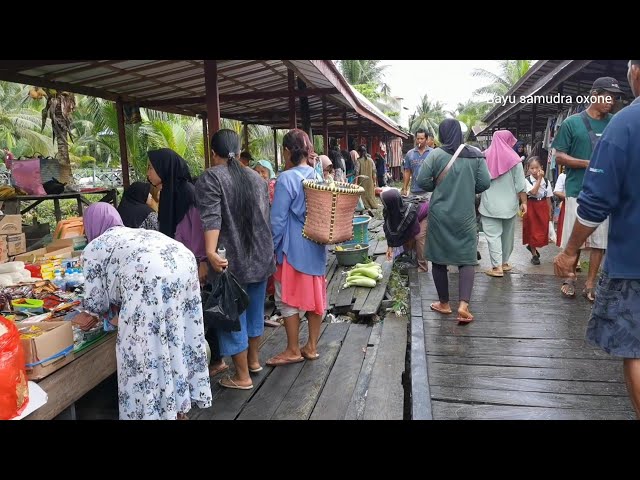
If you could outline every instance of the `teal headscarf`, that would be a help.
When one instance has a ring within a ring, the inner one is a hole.
[[[270,162],[266,160],[261,160],[257,162],[256,166],[260,165],[268,170],[269,170],[269,178],[272,179],[276,178],[276,175]]]

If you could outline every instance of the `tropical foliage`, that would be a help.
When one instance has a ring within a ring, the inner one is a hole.
[[[440,123],[444,119],[446,115],[443,104],[438,101],[430,101],[427,94],[424,94],[421,98],[420,102],[415,111],[409,118],[409,128],[412,133],[415,133],[419,128],[423,128],[434,136],[434,138],[437,138],[438,127]]]
[[[476,90],[473,94],[479,96],[486,95],[497,96],[502,95],[506,95],[510,88],[516,84],[527,72],[530,68],[532,64],[532,60],[504,60],[500,62],[500,73],[498,74],[482,69],[475,69],[472,74],[475,76],[490,80],[489,84]]]

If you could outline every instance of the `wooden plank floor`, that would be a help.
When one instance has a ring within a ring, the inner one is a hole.
[[[430,274],[418,274],[419,288],[411,287],[412,326],[421,316],[427,357],[428,385],[420,390],[430,399],[433,419],[629,419],[635,418],[625,387],[621,360],[613,358],[584,341],[585,331],[590,313],[590,305],[584,298],[564,299],[559,292],[559,282],[555,277],[543,275],[508,275],[498,280],[479,273],[475,277],[471,308],[476,320],[469,325],[458,325],[454,315],[442,315],[429,310],[429,304],[438,298]],[[450,272],[450,295],[454,312],[458,302],[458,275]],[[421,374],[412,363],[412,376]]]

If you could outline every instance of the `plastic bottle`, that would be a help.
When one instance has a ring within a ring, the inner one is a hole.
[[[62,276],[60,270],[55,270],[54,275],[55,273],[55,277],[52,281],[53,284],[60,290],[65,290],[65,286],[66,284],[65,280]]]
[[[226,259],[226,250],[224,247],[220,247],[219,249],[218,247],[217,253],[221,258]]]

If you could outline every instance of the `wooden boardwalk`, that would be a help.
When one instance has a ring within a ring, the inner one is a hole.
[[[565,299],[559,294],[559,281],[550,275],[506,275],[501,279],[490,278],[482,273],[476,274],[471,308],[476,320],[468,325],[458,325],[454,315],[447,316],[431,311],[429,305],[438,298],[430,275],[412,272],[410,277],[411,297],[411,383],[412,415],[414,419],[635,419],[634,413],[626,392],[621,361],[588,344],[584,338],[591,305],[583,298]],[[450,294],[455,312],[458,298],[458,274],[450,274]]]
[[[269,367],[265,365],[262,371],[252,376],[254,388],[248,391],[225,389],[217,383],[219,376],[212,378],[213,406],[207,409],[193,409],[189,416],[195,420],[335,420],[390,419],[401,420],[404,416],[404,391],[402,380],[405,364],[407,319],[390,316],[383,322],[372,326],[348,323],[323,323],[318,349],[320,356],[318,360],[278,367]],[[286,344],[286,335],[283,327],[266,329],[260,352],[261,363],[273,355],[283,350]],[[307,334],[307,323],[303,322],[301,328],[301,344],[305,341]]]

